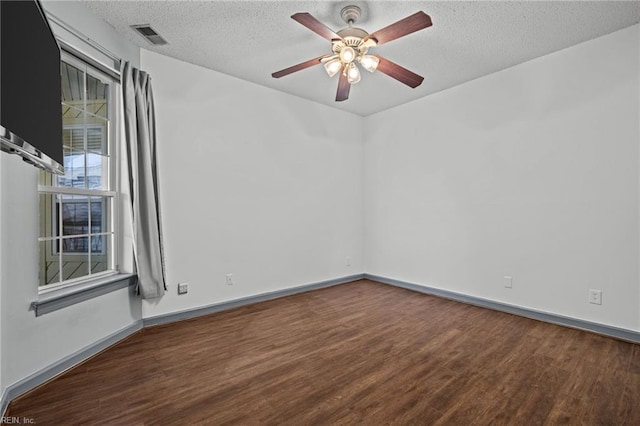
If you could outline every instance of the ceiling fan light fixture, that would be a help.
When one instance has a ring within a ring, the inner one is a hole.
[[[421,84],[424,78],[383,57],[368,54],[368,50],[372,47],[384,44],[431,26],[432,22],[430,17],[425,12],[420,11],[372,33],[353,26],[360,16],[361,9],[357,6],[352,5],[342,8],[341,16],[349,26],[336,32],[319,21],[306,11],[293,14],[291,18],[330,42],[332,54],[317,57],[273,73],[272,77],[279,78],[321,63],[330,77],[340,73],[335,101],[339,103],[348,99],[351,85],[360,82],[361,74],[357,63],[369,72],[379,70],[384,74],[414,89]]]
[[[340,51],[339,56],[341,61],[346,64],[352,63],[356,58],[356,53],[355,51],[352,47],[348,46],[344,46]]]
[[[347,77],[347,81],[351,84],[355,84],[359,82],[361,78],[361,75],[359,70],[355,63],[351,63],[347,66],[346,73]]]
[[[379,60],[376,56],[370,55],[362,55],[359,59],[359,61],[363,68],[370,72],[375,72],[379,64]]]
[[[343,65],[339,58],[336,57],[336,58],[329,60],[324,63],[324,67],[329,77],[333,77],[335,75],[341,70]]]

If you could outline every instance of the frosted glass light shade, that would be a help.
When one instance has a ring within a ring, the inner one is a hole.
[[[348,64],[352,62],[356,57],[356,55],[355,51],[352,47],[348,46],[345,46],[345,47],[341,49],[339,54],[340,58],[340,59],[343,63]]]
[[[360,63],[363,67],[365,69],[370,72],[374,72],[377,68],[379,63],[379,59],[377,57],[370,55],[365,55],[360,58]]]
[[[329,77],[332,77],[340,71],[342,67],[342,63],[338,58],[331,60],[324,63],[324,67]]]
[[[350,84],[354,84],[359,82],[361,78],[360,72],[355,63],[350,63],[347,69],[347,79]]]

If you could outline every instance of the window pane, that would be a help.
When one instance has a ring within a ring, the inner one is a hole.
[[[107,142],[107,135],[108,123],[101,119],[94,117],[88,116],[86,125],[87,133],[87,151],[94,152],[99,154],[108,155]]]
[[[109,204],[110,200],[109,197],[91,197],[91,233],[95,234],[99,233],[110,232],[109,225]]]
[[[88,275],[89,272],[88,237],[77,237],[75,238],[66,238],[62,239],[62,253],[63,257],[62,268],[62,280],[67,280]]]
[[[112,236],[110,235],[91,236],[91,248],[92,252],[91,263],[91,273],[96,273],[105,271],[109,269],[109,261],[111,241]]]
[[[39,285],[42,286],[50,284],[56,284],[60,281],[59,266],[59,257],[52,252],[52,247],[57,247],[57,242],[47,241],[41,241],[39,244],[40,257],[39,278]]]
[[[78,151],[84,151],[84,130],[81,124],[77,124],[73,125],[69,125],[63,129],[63,148],[70,149]]]
[[[81,109],[84,109],[84,95],[85,91],[84,82],[85,72],[69,64],[62,62],[61,65],[61,79],[62,101],[70,105],[74,105]]]
[[[84,149],[84,135],[85,113],[76,107],[63,103],[61,107],[62,109],[63,133],[63,146],[78,149]]]
[[[87,185],[89,189],[108,190],[109,188],[108,180],[109,174],[108,175],[109,158],[105,156],[93,153],[88,153],[86,156]]]
[[[58,177],[58,185],[64,187],[85,188],[85,166],[86,156],[84,152],[65,148],[64,149],[64,168],[65,174]]]
[[[105,118],[108,118],[108,103],[107,105],[108,97],[109,85],[102,82],[96,78],[90,75],[87,75],[87,111],[92,114]]]
[[[84,196],[70,196],[64,195],[62,203],[62,236],[77,235],[85,235],[89,233],[89,208],[88,197]],[[86,249],[87,242],[84,242],[85,246],[79,249],[82,251]],[[68,253],[68,250],[63,250]]]
[[[80,260],[84,254],[88,256],[88,237],[73,237],[71,238],[64,238],[60,239],[62,246],[62,252],[63,256],[80,255]],[[64,265],[65,260],[63,260]],[[70,257],[73,259],[74,257]],[[64,258],[67,259],[67,257]]]
[[[39,237],[49,237],[53,235],[53,230],[56,228],[53,222],[58,215],[53,213],[53,209],[57,207],[57,194],[40,193],[39,196],[39,228],[40,230]]]

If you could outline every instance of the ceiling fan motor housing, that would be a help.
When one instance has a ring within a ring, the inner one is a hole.
[[[353,27],[349,27],[341,30],[336,33],[341,37],[345,39],[349,37],[350,38],[355,38],[362,39],[369,35],[366,31],[360,28]]]
[[[362,42],[364,38],[369,35],[365,30],[353,27],[349,27],[336,32],[343,40],[334,40],[332,43],[332,50],[335,54],[339,54],[342,49],[346,46],[352,47],[356,52],[358,56],[366,54],[370,46],[366,43]]]

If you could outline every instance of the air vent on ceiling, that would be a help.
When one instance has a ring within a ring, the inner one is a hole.
[[[131,25],[131,28],[138,32],[142,36],[153,45],[164,45],[168,43],[164,38],[158,34],[155,30],[151,28],[149,24],[142,24],[140,25]]]

